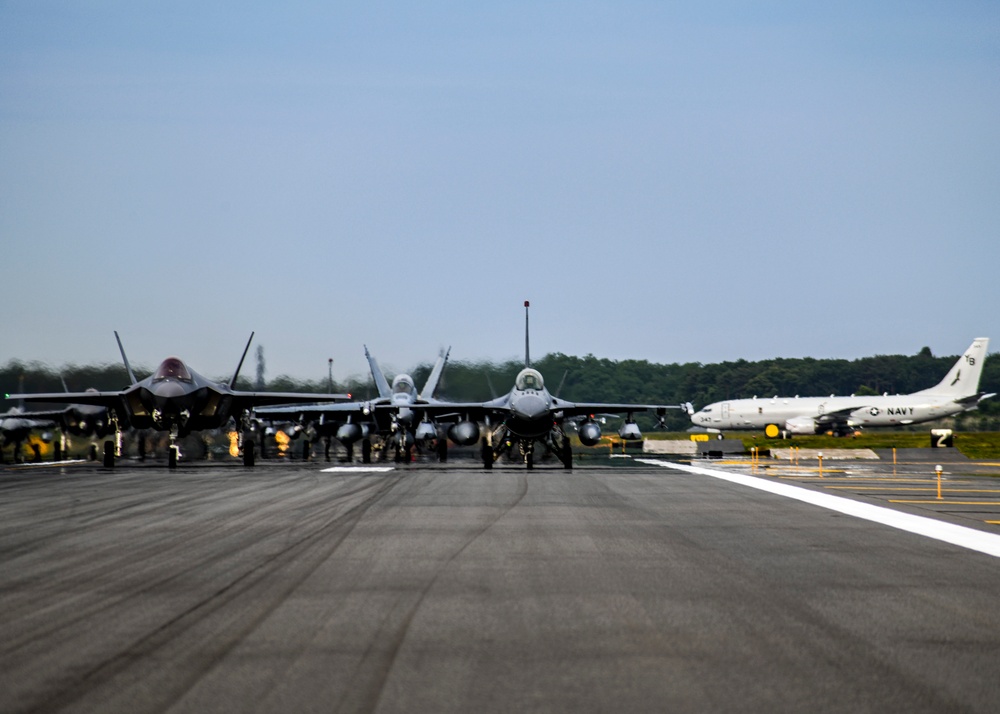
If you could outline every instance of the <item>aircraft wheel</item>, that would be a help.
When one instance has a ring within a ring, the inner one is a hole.
[[[526,455],[525,459],[526,469],[533,469],[533,454],[534,453],[530,452]]]
[[[346,462],[349,463],[353,462],[353,442],[345,444],[346,452]]]
[[[564,438],[562,450],[562,460],[565,469],[572,469],[572,463],[573,455],[571,446],[568,440]]]
[[[489,445],[485,436],[481,441],[481,453],[484,469],[493,469],[493,456],[492,449]]]
[[[441,463],[447,462],[448,454],[448,446],[446,438],[439,438],[438,440],[436,449],[439,460]]]
[[[171,445],[168,450],[168,469],[177,469],[178,453],[178,447],[175,445]]]
[[[103,461],[103,466],[106,468],[113,468],[115,460],[115,443],[111,440],[107,440],[104,442]]]
[[[244,444],[243,461],[243,465],[246,467],[253,467],[255,463],[255,442],[252,440],[246,440]]]
[[[371,463],[371,457],[372,447],[370,439],[364,439],[362,442],[362,463],[368,464]]]

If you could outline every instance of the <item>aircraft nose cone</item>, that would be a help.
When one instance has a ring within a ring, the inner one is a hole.
[[[150,391],[157,399],[172,399],[180,397],[186,393],[184,386],[177,382],[165,381],[151,385]]]
[[[536,420],[545,414],[548,408],[546,401],[539,396],[532,394],[519,397],[515,402],[511,404],[511,409],[517,417],[527,420]]]

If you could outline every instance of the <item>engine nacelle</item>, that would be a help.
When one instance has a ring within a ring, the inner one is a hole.
[[[480,436],[480,432],[478,424],[472,421],[462,421],[456,423],[449,427],[448,432],[448,438],[457,445],[466,446],[472,445],[478,442]]]
[[[425,441],[433,439],[437,437],[437,430],[435,424],[429,421],[421,421],[418,425],[415,431],[415,437],[417,441]]]
[[[298,439],[304,431],[304,427],[300,424],[290,423],[292,424],[285,424],[280,427],[281,431],[292,440]]]
[[[587,421],[580,425],[579,430],[579,437],[582,444],[586,446],[595,446],[600,440],[602,435],[600,425],[593,421]]]
[[[361,439],[365,436],[362,425],[354,423],[346,423],[339,426],[336,433],[336,437],[343,445],[349,445]]]
[[[642,435],[640,430],[635,422],[629,421],[622,425],[618,432],[620,438],[626,441],[635,441],[642,440]]]
[[[814,418],[806,416],[800,416],[789,419],[785,422],[785,427],[788,432],[792,434],[807,435],[812,435],[820,433],[820,429]]]

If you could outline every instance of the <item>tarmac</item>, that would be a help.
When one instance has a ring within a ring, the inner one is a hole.
[[[942,498],[937,498],[936,464],[871,462],[803,462],[675,460],[659,458],[580,459],[574,469],[504,465],[487,472],[474,462],[354,465],[319,462],[263,463],[251,470],[234,463],[120,463],[113,471],[88,463],[0,468],[0,711],[184,712],[188,711],[409,712],[612,711],[881,712],[995,711],[1000,693],[1000,560],[994,555],[757,488],[777,485],[954,527],[988,541],[1000,538],[1000,464],[953,461],[942,473]]]

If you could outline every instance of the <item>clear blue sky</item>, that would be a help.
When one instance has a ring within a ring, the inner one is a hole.
[[[230,373],[251,329],[265,349],[268,376],[324,377],[331,356],[337,378],[365,372],[364,343],[391,371],[411,368],[451,344],[453,359],[507,359],[522,354],[523,300],[532,300],[533,351],[672,362],[914,353],[926,344],[937,354],[958,354],[979,334],[1000,341],[1000,8],[997,2],[530,2],[204,3],[44,2],[0,2],[0,262],[8,308],[1,319],[0,364],[12,358],[61,364],[118,361],[112,330],[119,329],[133,362],[151,366],[173,353],[207,376]]]

